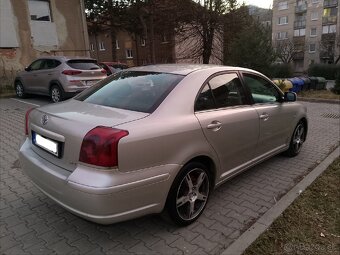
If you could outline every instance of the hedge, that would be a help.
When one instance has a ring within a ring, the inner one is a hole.
[[[313,64],[309,66],[308,73],[309,76],[323,77],[328,80],[335,80],[336,78],[337,73],[340,73],[340,65],[332,64]]]

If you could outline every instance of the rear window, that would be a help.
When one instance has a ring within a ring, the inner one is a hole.
[[[67,65],[71,67],[71,68],[83,70],[93,70],[100,69],[99,65],[97,64],[96,60],[95,60],[77,59],[75,60],[71,60],[67,61]]]
[[[182,80],[184,76],[172,74],[149,72],[127,71],[122,71],[105,80],[104,83],[101,82],[78,95],[78,96],[74,99],[94,104],[135,111],[150,113],[154,111],[178,83]]]

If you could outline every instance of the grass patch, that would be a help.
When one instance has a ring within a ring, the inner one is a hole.
[[[340,100],[340,95],[338,95],[328,90],[309,90],[305,91],[302,91],[298,93],[298,96],[306,98],[310,98],[325,99],[335,99]]]
[[[242,255],[249,255],[294,254],[323,254],[336,255],[340,254],[340,156],[329,166],[327,170],[294,201],[273,223],[268,230],[261,235]]]

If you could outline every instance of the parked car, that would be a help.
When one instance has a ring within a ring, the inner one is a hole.
[[[126,220],[152,213],[160,213],[165,209],[177,224],[186,225],[196,220],[204,210],[212,190],[234,176],[262,161],[282,152],[292,157],[299,153],[306,138],[308,125],[305,107],[296,102],[296,94],[292,92],[283,93],[275,84],[262,74],[252,70],[234,67],[203,65],[155,65],[128,69],[106,79],[67,101],[59,104],[45,106],[28,111],[26,115],[26,132],[27,138],[20,150],[20,161],[25,172],[42,191],[56,202],[75,214],[92,221],[105,224]]]
[[[99,67],[96,60],[88,58],[78,57],[52,56],[54,57],[43,57],[34,61],[23,71],[18,73],[15,79],[14,85],[16,94],[19,98],[23,98],[28,94],[50,95],[53,102],[59,102],[66,98],[74,95],[93,85],[97,82],[107,77],[105,70]]]
[[[118,62],[100,62],[99,65],[105,70],[106,70],[108,76],[125,69],[129,68],[130,67],[126,64],[125,64]]]

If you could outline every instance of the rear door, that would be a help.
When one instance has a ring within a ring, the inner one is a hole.
[[[246,165],[253,157],[259,134],[259,119],[256,111],[247,101],[244,90],[242,86],[237,72],[219,74],[211,78],[203,88],[197,99],[195,107],[195,114],[200,123],[205,136],[218,155],[223,173],[220,178],[226,177],[232,174]]]
[[[51,80],[55,77],[55,73],[56,67],[60,65],[62,63],[58,61],[53,59],[44,59],[40,71],[39,69],[38,75],[37,89],[39,93],[48,94],[49,94],[49,87]]]
[[[287,138],[289,135],[291,125],[289,125],[294,119],[294,114],[293,108],[283,103],[282,94],[269,80],[256,74],[250,73],[243,73],[243,79],[247,88],[252,96],[254,109],[257,111],[260,125],[260,134],[255,156],[256,157],[264,157],[272,153],[285,147],[288,141]]]

